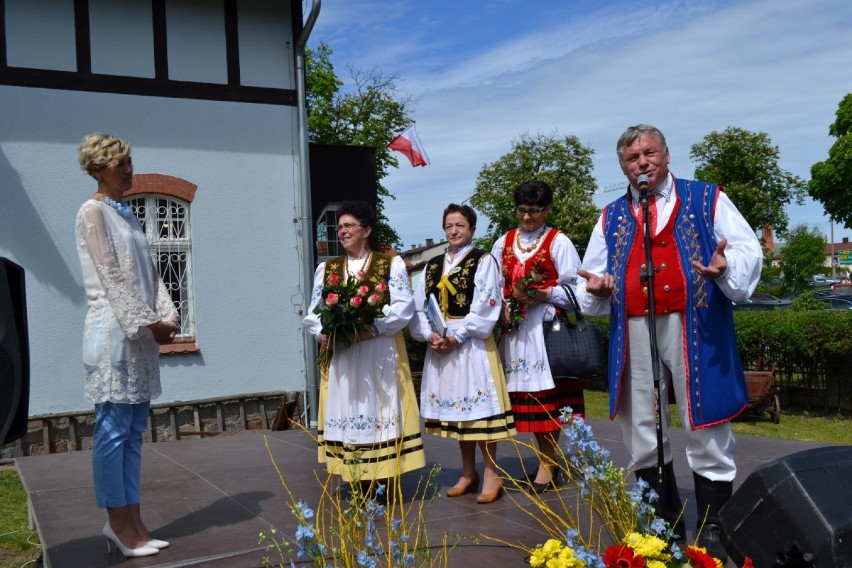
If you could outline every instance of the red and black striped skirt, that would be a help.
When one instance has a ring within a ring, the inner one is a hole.
[[[579,415],[585,417],[583,380],[573,379],[557,379],[555,388],[537,392],[510,392],[511,409],[514,415],[517,432],[552,432],[560,430],[563,424],[560,410],[567,406],[571,407],[574,415]]]

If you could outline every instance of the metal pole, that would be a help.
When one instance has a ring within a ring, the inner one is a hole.
[[[830,226],[831,244],[830,248],[831,254],[831,278],[836,280],[836,270],[837,260],[835,256],[835,251],[834,224],[833,219],[830,222]]]
[[[299,137],[300,183],[301,187],[298,196],[296,215],[293,221],[298,224],[301,238],[303,307],[299,312],[302,317],[306,316],[310,301],[313,284],[314,264],[313,220],[311,208],[311,196],[306,99],[305,70],[305,53],[306,43],[320,12],[321,0],[313,0],[310,12],[302,31],[295,44],[297,104],[297,115]],[[316,426],[318,402],[318,377],[316,360],[316,343],[303,328],[302,333],[305,358],[305,413],[306,423],[312,427]]]
[[[659,502],[661,506],[660,510],[670,514],[665,496],[669,494],[666,487],[667,481],[664,475],[665,459],[663,443],[662,408],[660,380],[661,372],[656,331],[656,320],[654,290],[654,282],[656,269],[653,263],[651,233],[649,218],[648,190],[645,188],[640,191],[640,199],[643,215],[643,227],[646,263],[640,271],[640,280],[647,286],[648,294],[648,319],[650,338],[650,350],[652,363],[653,383],[653,402],[655,413],[655,421],[657,445],[657,473],[659,486],[662,493]]]

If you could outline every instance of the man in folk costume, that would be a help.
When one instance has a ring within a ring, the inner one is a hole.
[[[763,255],[756,234],[719,186],[697,181],[676,179],[669,171],[669,152],[662,132],[646,124],[629,127],[617,142],[618,159],[630,185],[628,192],[605,208],[591,236],[579,275],[578,292],[584,313],[611,316],[608,375],[611,418],[618,420],[637,477],[649,483],[661,496],[657,508],[673,526],[682,509],[671,460],[668,405],[663,404],[664,442],[664,487],[660,487],[657,472],[657,449],[648,310],[648,288],[640,275],[646,264],[638,177],[648,176],[649,224],[651,228],[657,341],[661,371],[660,400],[666,401],[672,388],[682,424],[688,425],[686,454],[694,479],[698,513],[699,545],[724,562],[728,557],[719,539],[719,509],[730,498],[735,475],[734,442],[730,421],[747,407],[748,396],[737,348],[731,302],[747,299],[759,282]],[[686,537],[682,521],[674,528],[680,538]]]

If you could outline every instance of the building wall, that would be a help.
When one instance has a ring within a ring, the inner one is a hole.
[[[292,222],[299,182],[295,107],[290,105],[230,102],[0,85],[0,256],[6,256],[26,269],[31,366],[30,414],[71,412],[91,408],[83,396],[81,350],[86,302],[74,238],[74,219],[79,206],[97,189],[94,181],[79,169],[75,151],[83,135],[97,131],[111,132],[131,142],[135,173],[158,173],[179,177],[199,186],[191,207],[193,282],[199,353],[170,355],[161,357],[163,395],[157,402],[187,401],[257,392],[302,391],[306,382],[299,306],[302,299],[298,226]],[[23,38],[10,40],[9,65],[36,65],[51,69],[74,67],[58,51],[69,42],[67,33],[57,33],[53,50],[42,48],[29,55]],[[118,4],[139,12],[139,2],[116,3],[91,0],[90,11],[100,5],[99,24],[103,30],[118,22],[134,39],[129,49],[142,49],[145,34],[128,25]],[[146,74],[149,66],[134,59],[124,67],[109,67],[104,50],[116,42],[93,42],[92,63],[105,71]],[[55,29],[67,29],[69,1],[38,2]],[[289,87],[293,55],[285,49],[278,54],[278,71],[269,75],[269,87]],[[194,37],[199,55],[221,43],[210,30],[211,16]],[[204,80],[215,80],[221,67],[218,51],[200,68]],[[240,39],[250,43],[252,17],[241,12]],[[261,69],[271,61],[254,61],[249,75],[254,86],[263,82]],[[181,2],[185,11],[223,2]],[[27,9],[27,3],[6,0],[7,12]],[[183,25],[181,34],[193,34],[191,26]],[[282,35],[281,44],[292,43],[292,36]],[[248,2],[256,7],[281,3]],[[54,41],[49,33],[38,41]],[[173,18],[171,26],[186,21]],[[268,8],[280,18],[280,9]]]

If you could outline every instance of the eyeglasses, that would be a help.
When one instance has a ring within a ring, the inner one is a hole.
[[[363,227],[363,225],[356,223],[346,223],[338,225],[337,226],[337,231],[339,232],[345,230],[350,230],[355,227]]]
[[[536,216],[542,213],[547,208],[535,207],[523,207],[519,206],[515,208],[517,216],[522,217],[528,214],[531,216]]]

